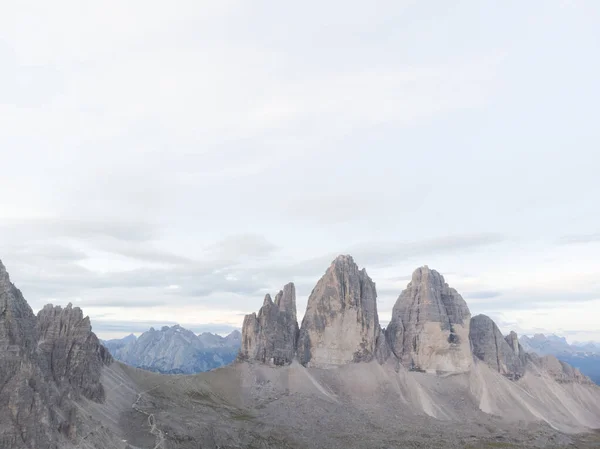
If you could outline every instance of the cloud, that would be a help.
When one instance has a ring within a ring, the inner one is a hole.
[[[126,299],[119,299],[117,294],[112,298],[94,298],[96,299],[84,298],[74,303],[85,311],[91,308],[122,308],[126,309],[139,308],[143,308],[145,309],[158,306],[163,306],[168,305],[168,300],[165,298],[145,299],[147,298],[133,298],[130,296]]]
[[[595,301],[600,299],[600,290],[580,290],[546,291],[527,289],[521,289],[517,290],[507,290],[498,295],[486,297],[479,297],[465,296],[468,300],[469,307],[482,313],[490,312],[528,310],[538,310],[542,311],[547,308],[559,305],[571,306],[569,304],[575,304]]]
[[[310,285],[314,286],[319,277],[323,275],[334,259],[341,254],[349,254],[353,256],[356,263],[361,267],[365,267],[371,272],[384,267],[392,267],[417,257],[429,255],[446,254],[474,250],[506,241],[507,237],[500,234],[483,233],[478,234],[450,236],[433,239],[408,242],[389,241],[366,242],[342,248],[337,252],[331,252],[320,256],[289,263],[268,263],[259,266],[249,267],[245,270],[249,275],[274,280],[279,280],[284,283],[292,281],[308,287]],[[380,295],[399,294],[406,285],[406,281],[410,281],[411,275],[382,278],[385,287],[379,290]],[[389,286],[390,283],[402,283],[397,288]]]
[[[561,244],[572,244],[591,243],[600,242],[600,233],[594,233],[590,234],[576,234],[566,235],[559,238],[558,243]]]
[[[114,240],[105,240],[95,245],[97,249],[103,251],[129,258],[147,262],[163,264],[190,264],[194,262],[191,258],[181,255],[175,254],[171,252],[152,247],[150,242],[130,242]]]
[[[211,254],[224,258],[257,257],[264,257],[269,255],[279,248],[267,240],[264,236],[255,234],[240,234],[228,237],[208,247],[207,251]]]
[[[329,225],[349,222],[364,221],[369,221],[370,217],[383,208],[386,207],[387,201],[382,194],[373,195],[367,192],[358,192],[350,194],[346,193],[336,193],[325,192],[317,194],[307,194],[303,192],[295,198],[291,198],[282,206],[282,211],[294,219],[299,219],[311,223],[324,224]]]
[[[502,291],[477,291],[473,292],[466,292],[462,293],[462,297],[469,299],[487,299],[494,298],[498,297],[502,295]]]
[[[150,318],[162,306],[175,305],[183,318],[201,306],[221,314],[222,303],[237,313],[259,308],[262,295],[294,280],[301,296],[309,292],[337,254],[352,254],[378,284],[381,296],[396,297],[409,279],[393,278],[429,261],[445,273],[471,273],[470,279],[453,276],[476,304],[496,309],[542,303],[544,285],[569,304],[570,293],[593,291],[592,282],[570,282],[569,273],[597,268],[597,248],[597,234],[577,235],[579,225],[597,221],[599,151],[590,137],[572,145],[573,136],[596,136],[596,122],[586,99],[598,92],[597,65],[592,55],[598,31],[581,10],[549,7],[541,20],[535,6],[478,10],[464,6],[431,10],[419,2],[385,2],[375,8],[339,0],[317,5],[182,1],[167,10],[155,2],[136,0],[80,7],[58,0],[31,10],[15,1],[0,16],[0,108],[2,161],[0,223],[0,253],[15,282],[32,302],[81,300],[100,312],[121,302],[147,304]],[[584,66],[568,95],[553,95],[553,108],[547,107],[548,91],[565,82],[573,65]],[[508,19],[512,23],[510,40],[498,40]],[[122,317],[139,318],[140,310],[125,306]],[[536,51],[546,43],[557,41],[553,53]],[[565,266],[564,260],[578,260],[577,266]],[[553,244],[562,233],[565,245]],[[502,296],[484,295],[497,289]],[[531,33],[532,19],[539,26]]]
[[[3,233],[22,235],[33,235],[38,238],[42,237],[51,238],[64,237],[82,239],[105,237],[123,241],[147,241],[157,236],[157,227],[147,222],[140,222],[109,220],[89,220],[62,218],[49,218],[8,219],[4,220],[0,227]]]
[[[74,248],[68,245],[63,245],[54,243],[29,242],[25,244],[6,243],[0,246],[3,256],[12,259],[26,260],[30,262],[42,265],[53,261],[57,261],[62,263],[82,261],[88,257],[84,251]]]
[[[501,234],[489,233],[478,233],[474,234],[470,234],[447,236],[426,240],[410,242],[386,241],[388,242],[372,242],[360,244],[350,248],[350,253],[354,255],[358,263],[370,266],[381,266],[390,265],[405,260],[419,256],[434,255],[445,253],[454,253],[460,251],[466,251],[496,244],[506,241],[507,237]]]

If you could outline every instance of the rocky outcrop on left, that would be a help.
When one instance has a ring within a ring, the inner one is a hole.
[[[481,314],[471,318],[470,333],[469,337],[472,344],[473,355],[484,362],[494,370],[512,379],[519,379],[525,372],[527,360],[527,355],[518,342],[517,334],[513,332],[505,338],[496,324],[490,317]]]
[[[38,337],[37,349],[40,356],[40,366],[45,375],[60,385],[68,384],[74,394],[81,394],[91,400],[100,401],[104,400],[104,391],[100,381],[101,367],[112,363],[112,358],[107,349],[101,345],[97,337],[92,331],[89,317],[84,317],[81,309],[69,303],[64,309],[60,306],[47,305],[38,313],[36,323],[36,333]]]
[[[72,400],[82,395],[95,401],[103,401],[104,391],[99,381],[102,365],[110,363],[111,359],[106,350],[100,345],[89,324],[89,319],[83,317],[80,310],[71,308],[62,309],[49,306],[36,317],[21,293],[11,282],[4,266],[0,261],[0,447],[13,448],[29,447],[58,448],[65,447],[65,441],[76,441],[79,420],[77,408]]]
[[[413,271],[411,282],[399,297],[393,309],[391,321],[386,329],[386,337],[392,351],[405,367],[415,370],[453,372],[464,372],[470,369],[472,361],[469,339],[469,332],[471,315],[466,303],[456,290],[449,287],[440,273],[425,266]]]
[[[375,359],[382,361],[390,354],[379,323],[376,300],[377,295],[375,284],[368,275],[365,269],[360,270],[351,256],[344,255],[336,258],[319,281],[309,297],[306,312],[302,322],[298,346],[298,358],[304,366],[328,367],[355,362],[368,362]]]
[[[298,327],[296,309],[296,295],[294,283],[289,283],[275,296],[275,302],[268,293],[258,314],[254,313],[245,316],[242,329],[241,346],[238,359],[242,361],[257,361],[261,363],[280,366],[291,364],[294,358],[298,339]]]

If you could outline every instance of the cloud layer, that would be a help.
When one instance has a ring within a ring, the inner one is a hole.
[[[575,303],[587,317],[596,313],[600,274],[598,258],[599,136],[594,105],[600,103],[600,66],[596,54],[598,5],[551,1],[543,4],[438,5],[434,10],[415,1],[301,3],[180,1],[165,10],[161,2],[138,0],[85,5],[60,0],[30,8],[18,2],[6,7],[0,17],[0,193],[0,257],[35,309],[48,302],[79,304],[93,319],[101,336],[128,331],[126,323],[176,322],[227,329],[240,326],[243,314],[258,309],[262,296],[293,280],[298,286],[300,316],[313,286],[337,253],[351,253],[377,283],[382,321],[388,319],[394,302],[417,266],[426,264],[441,271],[478,312],[488,311],[523,329],[578,329],[577,317],[569,313]],[[582,323],[581,331],[600,340],[598,333]]]

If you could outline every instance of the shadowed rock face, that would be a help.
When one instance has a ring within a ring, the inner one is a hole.
[[[505,339],[500,330],[493,320],[485,315],[477,315],[471,319],[470,333],[469,337],[471,341],[473,350],[473,355],[483,361],[493,369],[506,376],[514,379],[518,379],[524,374],[527,361],[526,355],[518,343],[518,339],[517,334],[513,332]]]
[[[360,271],[351,256],[339,256],[333,262],[324,275],[319,281],[309,297],[307,308],[301,327],[298,348],[298,358],[303,365],[308,366],[326,367],[355,362],[366,362],[376,359],[382,361],[390,354],[380,327],[377,313],[375,284],[369,277],[364,269]]]
[[[410,369],[460,372],[469,370],[472,362],[469,339],[470,312],[464,299],[453,289],[446,284],[444,278],[436,271],[425,266],[414,271],[411,281],[398,299],[392,311],[392,318],[386,330],[387,340],[393,352],[403,365]]]
[[[294,284],[289,283],[277,295],[274,302],[269,295],[266,295],[263,305],[259,311],[258,316],[254,313],[245,316],[242,331],[242,345],[238,358],[240,360],[258,361],[262,363],[276,365],[287,365],[293,361],[297,344],[298,332],[298,325],[297,321],[295,288]]]

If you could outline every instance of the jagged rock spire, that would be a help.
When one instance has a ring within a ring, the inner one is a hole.
[[[440,273],[425,266],[417,269],[413,272],[411,281],[399,297],[392,311],[392,318],[386,330],[387,340],[393,352],[405,367],[412,369],[457,372],[468,371],[472,362],[469,340],[469,328],[471,315],[466,303],[456,290],[449,287]]]
[[[47,377],[58,382],[65,382],[69,384],[76,394],[82,394],[89,399],[100,401],[104,399],[104,391],[100,381],[101,367],[112,363],[112,358],[107,349],[101,345],[97,337],[92,331],[89,317],[85,316],[79,307],[73,307],[70,302],[64,309],[60,306],[47,305],[37,314],[36,331],[39,339],[37,351],[40,355],[40,366]]]
[[[258,314],[254,313],[245,316],[242,331],[242,345],[237,359],[242,360],[258,361],[262,363],[276,365],[287,365],[293,361],[297,344],[298,330],[295,287],[293,283],[288,283],[277,295],[274,303],[269,294],[266,295],[262,306]]]
[[[379,324],[376,301],[376,286],[364,269],[360,270],[351,256],[341,255],[336,258],[319,281],[309,297],[306,311],[301,326],[298,348],[298,358],[303,365],[324,367],[354,362],[370,361],[376,358],[383,360],[387,355],[385,341]]]
[[[518,357],[524,353],[523,349],[519,342],[518,335],[516,332],[512,331],[505,338],[505,340],[509,345],[517,357]]]

